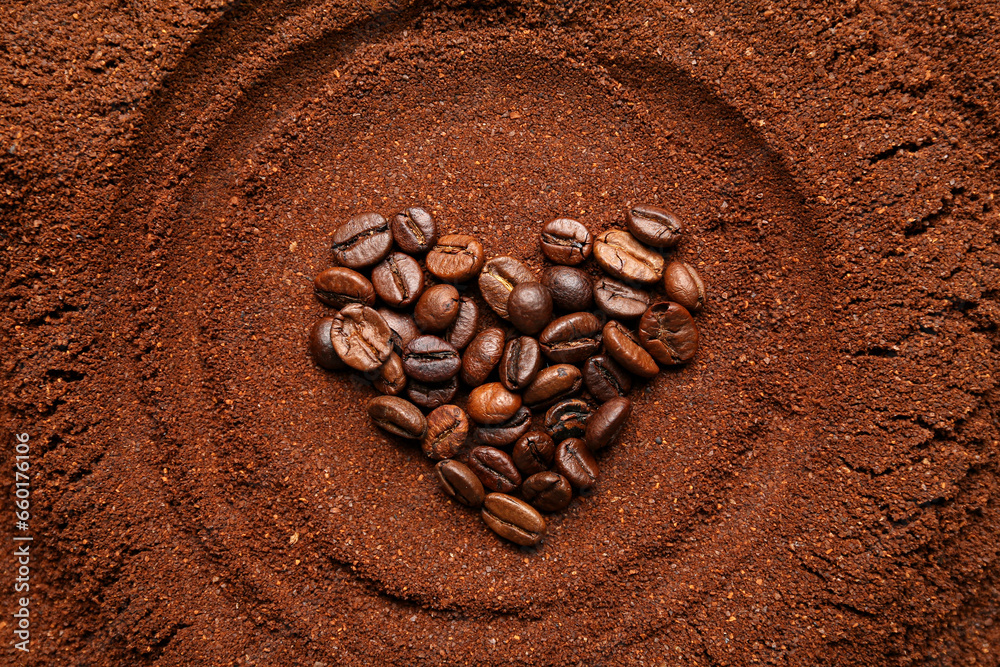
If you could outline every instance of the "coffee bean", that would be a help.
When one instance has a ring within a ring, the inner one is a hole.
[[[454,460],[443,460],[435,465],[435,471],[442,487],[448,495],[464,505],[471,507],[478,507],[482,504],[485,497],[485,490],[480,480],[466,465]]]
[[[460,298],[458,313],[454,321],[447,329],[444,338],[458,350],[464,349],[476,335],[479,325],[479,307],[472,298],[467,296]]]
[[[369,306],[374,304],[376,292],[371,282],[361,274],[351,269],[343,267],[335,267],[326,270],[317,275],[314,280],[314,294],[322,303],[339,309],[354,302]]]
[[[535,546],[545,537],[546,525],[544,518],[532,507],[520,499],[501,493],[490,493],[485,498],[481,515],[484,521],[490,529],[498,535],[521,546]]]
[[[541,370],[531,384],[525,390],[522,397],[524,404],[533,407],[547,404],[576,393],[582,385],[582,376],[580,371],[577,367],[567,364],[558,364]]]
[[[529,476],[549,469],[553,462],[556,446],[551,436],[542,431],[530,431],[517,440],[512,453],[512,459],[523,476]]]
[[[500,381],[509,391],[521,391],[533,381],[541,368],[543,361],[540,346],[535,339],[528,337],[520,337],[507,341],[500,363]]]
[[[651,303],[651,297],[649,293],[611,278],[603,277],[596,281],[594,289],[594,295],[597,306],[611,318],[623,320],[633,319],[642,315]]]
[[[652,378],[659,372],[659,368],[651,355],[643,347],[631,332],[624,325],[612,319],[605,326],[603,332],[604,349],[627,371],[645,378]]]
[[[389,223],[392,235],[396,243],[403,252],[414,254],[423,253],[431,248],[437,241],[436,225],[431,214],[421,208],[411,207],[393,216]]]
[[[511,292],[508,304],[508,315],[511,322],[521,332],[528,335],[535,335],[542,331],[552,318],[553,308],[553,303],[550,292],[547,287],[538,282],[526,282],[517,284]]]
[[[556,363],[580,363],[600,349],[602,324],[597,316],[589,312],[579,312],[560,317],[550,323],[539,336],[539,342],[544,355]]]
[[[426,419],[417,406],[401,398],[394,396],[380,396],[369,400],[367,411],[370,417],[378,427],[392,434],[411,439],[422,439],[427,429]]]
[[[566,311],[577,312],[589,310],[593,305],[594,292],[590,278],[583,270],[577,268],[565,266],[554,266],[546,270],[542,278],[542,283],[549,288],[554,305],[558,308]]]
[[[340,265],[355,269],[373,265],[381,261],[389,253],[392,243],[392,236],[387,222],[384,217],[376,213],[365,213],[353,217],[334,232],[332,249],[334,258]]]
[[[508,301],[513,288],[519,283],[536,281],[534,275],[523,263],[509,256],[502,256],[491,259],[485,263],[479,276],[479,287],[484,300],[495,312],[503,318],[508,319]]]
[[[505,335],[503,330],[497,327],[493,327],[485,330],[475,337],[463,354],[461,376],[462,380],[468,385],[473,387],[483,384],[499,362],[503,353],[505,341]]]
[[[405,389],[407,379],[404,370],[401,358],[397,353],[392,352],[384,364],[379,368],[373,381],[374,388],[384,394],[393,395],[397,395]]]
[[[459,312],[460,301],[458,293],[454,286],[446,284],[440,284],[427,289],[420,298],[414,310],[414,321],[423,332],[442,332],[454,322]]]
[[[586,401],[578,399],[565,399],[558,402],[546,412],[544,424],[547,432],[552,438],[557,443],[568,438],[582,438],[586,431],[587,421],[593,412]]]
[[[699,332],[691,316],[685,308],[679,304],[671,302],[661,302],[651,306],[642,317],[639,324],[639,340],[643,346],[656,360],[668,365],[681,364],[691,359],[697,351],[699,339]]]
[[[631,377],[613,358],[607,355],[597,355],[587,360],[584,365],[583,370],[584,381],[587,389],[598,401],[605,402],[618,397],[626,395],[631,389]]]
[[[403,366],[407,376],[420,382],[437,383],[446,381],[456,376],[461,368],[461,358],[457,350],[443,339],[433,335],[423,335],[414,339],[408,346],[403,357]]]
[[[680,221],[672,214],[664,209],[650,205],[639,205],[631,208],[626,215],[627,228],[640,241],[650,246],[658,248],[671,248],[677,245],[682,235],[682,226]]]
[[[408,315],[404,315],[383,307],[378,309],[378,313],[382,316],[392,331],[392,343],[395,350],[398,354],[402,355],[410,341],[419,336],[420,332],[412,318]]]
[[[526,501],[538,510],[545,512],[556,512],[564,510],[570,503],[572,499],[572,487],[566,478],[556,472],[545,471],[534,474],[526,479],[522,486],[522,493]]]
[[[588,447],[593,451],[600,449],[611,443],[617,438],[632,412],[632,403],[628,398],[618,397],[609,400],[599,407],[590,417],[587,423],[584,439]]]
[[[471,419],[479,424],[499,424],[514,416],[523,403],[520,395],[509,391],[497,382],[477,386],[470,392],[466,409]]]
[[[556,471],[565,477],[574,488],[583,491],[592,487],[596,482],[599,476],[599,467],[594,456],[583,440],[576,438],[568,438],[558,445],[555,457]]]
[[[319,366],[328,370],[337,371],[346,369],[347,365],[341,360],[333,346],[331,336],[334,316],[320,318],[315,323],[311,330],[309,341],[309,349],[314,359]]]
[[[679,261],[673,261],[666,268],[664,274],[664,285],[666,294],[669,300],[678,303],[691,313],[701,310],[705,301],[705,289],[703,281],[694,267],[687,263]]]
[[[593,249],[592,235],[583,224],[575,220],[567,218],[557,218],[550,221],[543,226],[541,234],[541,244],[543,252],[550,260],[558,264],[569,265],[576,265],[581,263],[590,256]]]
[[[639,243],[631,234],[622,230],[610,230],[600,235],[594,245],[594,255],[597,262],[605,272],[614,277],[627,281],[648,284],[656,283],[662,276],[664,261],[662,256]]]
[[[451,402],[457,394],[459,384],[458,377],[439,383],[429,383],[412,380],[407,381],[407,394],[411,401],[425,410],[431,410]]]
[[[473,430],[472,438],[476,443],[496,447],[501,447],[509,445],[515,442],[531,428],[531,411],[523,405],[512,417],[501,423],[492,425],[477,425]]]
[[[332,343],[339,357],[350,367],[363,372],[374,371],[382,365],[392,352],[391,337],[392,333],[385,321],[373,308],[359,304],[350,304],[342,309],[336,316],[331,329]]]
[[[467,282],[477,275],[483,267],[484,259],[484,249],[480,242],[472,236],[457,234],[443,236],[427,255],[426,266],[430,273],[441,280],[452,283],[460,283]]]
[[[424,288],[424,279],[423,272],[418,262],[410,256],[399,252],[392,252],[372,270],[372,283],[377,294],[388,305],[394,307],[406,307],[415,302],[420,296]]]
[[[454,405],[442,405],[431,412],[427,417],[427,430],[422,442],[422,449],[428,457],[435,460],[451,458],[457,454],[464,446],[469,430],[469,420],[464,410]]]
[[[467,464],[480,480],[486,488],[496,491],[508,493],[517,489],[521,483],[521,476],[509,455],[501,450],[488,446],[479,446],[472,449]]]

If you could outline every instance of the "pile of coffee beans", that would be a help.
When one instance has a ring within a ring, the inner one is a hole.
[[[376,213],[357,214],[333,234],[333,255],[338,265],[315,276],[315,297],[338,312],[315,322],[310,335],[310,351],[325,370],[357,370],[383,395],[370,400],[367,411],[375,424],[389,434],[420,442],[425,455],[437,462],[435,471],[444,491],[461,504],[480,509],[483,522],[497,534],[520,545],[536,545],[547,531],[543,514],[565,510],[575,493],[587,492],[601,475],[596,453],[616,440],[633,410],[628,394],[635,378],[652,379],[662,367],[682,364],[695,356],[700,335],[691,314],[704,307],[705,287],[697,271],[685,261],[665,261],[664,252],[675,247],[683,236],[682,225],[672,213],[654,206],[635,206],[625,213],[626,229],[611,229],[594,238],[585,225],[568,217],[551,220],[541,228],[541,251],[552,263],[541,276],[510,255],[486,259],[483,246],[475,237],[459,233],[439,236],[434,218],[422,208],[408,208],[388,220]],[[597,277],[579,266],[593,256],[602,274]]]

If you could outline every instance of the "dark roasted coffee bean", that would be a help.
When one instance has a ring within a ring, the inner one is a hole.
[[[419,336],[420,332],[412,318],[408,315],[404,315],[383,307],[378,309],[378,313],[382,316],[392,331],[392,343],[395,350],[398,354],[402,355],[410,341]]]
[[[694,267],[687,263],[679,261],[673,261],[666,268],[664,274],[664,287],[668,299],[680,304],[691,313],[701,310],[705,301],[705,286],[699,274]]]
[[[444,336],[446,340],[459,350],[464,349],[471,341],[478,331],[479,323],[479,309],[472,297],[460,297],[458,313],[454,321],[448,328]]]
[[[336,316],[331,329],[332,343],[339,357],[350,367],[363,372],[374,371],[382,365],[392,352],[391,337],[392,333],[385,321],[374,309],[360,304],[350,304],[342,309]]]
[[[601,342],[602,321],[591,312],[580,312],[563,316],[551,322],[539,336],[539,342],[546,357],[557,363],[579,364],[599,350]]]
[[[633,207],[626,213],[626,220],[628,229],[638,240],[650,246],[658,248],[671,248],[678,244],[682,234],[682,226],[680,221],[672,214],[664,209],[649,205],[639,205]]]
[[[483,384],[502,358],[505,342],[505,335],[503,330],[497,327],[493,327],[483,331],[474,338],[463,354],[461,376],[462,380],[468,385],[473,387]]]
[[[656,360],[668,365],[681,364],[691,359],[698,349],[699,333],[693,319],[686,309],[679,304],[671,302],[660,302],[651,306],[642,317],[639,324],[639,340],[642,345]]]
[[[494,491],[508,493],[517,489],[521,483],[521,477],[509,454],[490,446],[479,446],[472,449],[467,464],[486,487]]]
[[[473,430],[473,439],[476,443],[496,447],[501,447],[509,445],[517,441],[531,426],[531,410],[523,406],[509,419],[498,424],[490,425],[477,425]]]
[[[455,320],[459,311],[460,301],[458,293],[454,286],[446,284],[440,284],[427,289],[420,298],[414,310],[414,321],[423,332],[444,332]]]
[[[514,416],[521,406],[522,402],[521,396],[509,391],[498,382],[494,382],[477,386],[470,392],[466,409],[471,419],[479,424],[489,425],[502,423]]]
[[[393,395],[397,395],[405,389],[407,379],[404,370],[401,358],[397,353],[392,352],[384,364],[379,368],[373,381],[374,388],[384,394]]]
[[[314,294],[322,303],[339,309],[354,302],[369,306],[374,304],[376,292],[371,282],[361,274],[351,269],[344,267],[335,267],[326,270],[317,275],[314,280]]]
[[[522,486],[522,493],[526,501],[538,510],[545,512],[556,512],[564,510],[570,503],[572,499],[572,487],[566,478],[556,472],[542,471],[532,475],[525,480]]]
[[[392,434],[411,439],[420,439],[424,436],[427,426],[425,417],[415,405],[401,398],[393,396],[380,396],[370,400],[367,408],[369,416],[377,426]]]
[[[659,368],[653,358],[626,327],[615,320],[611,320],[605,326],[603,332],[603,340],[606,351],[627,371],[645,378],[652,378],[659,372]]]
[[[451,458],[457,454],[465,444],[469,431],[469,421],[465,411],[454,405],[442,405],[431,412],[427,417],[427,431],[422,442],[422,449],[429,458],[436,460]]]
[[[595,484],[599,476],[599,467],[593,454],[582,439],[574,438],[569,438],[562,441],[557,448],[555,459],[556,471],[565,477],[574,488],[582,491],[590,488]]]
[[[485,497],[485,490],[479,478],[464,464],[453,460],[441,460],[434,468],[442,487],[448,495],[464,505],[475,508],[481,505]]]
[[[535,339],[528,337],[519,337],[507,342],[501,359],[499,372],[501,383],[510,391],[520,391],[530,385],[541,368],[543,361],[540,346]]]
[[[632,404],[629,399],[622,397],[617,397],[606,402],[597,409],[590,417],[587,423],[584,439],[588,447],[593,451],[600,449],[611,443],[617,438],[632,412]]]
[[[543,539],[547,527],[544,518],[532,507],[520,499],[501,493],[490,493],[485,498],[481,515],[487,526],[499,536],[522,546],[535,546]]]
[[[355,269],[373,265],[383,260],[390,250],[392,243],[392,236],[387,222],[384,217],[376,213],[365,213],[353,217],[334,232],[332,249],[334,258],[340,265]]]
[[[533,382],[523,392],[523,403],[531,407],[542,406],[578,392],[582,384],[582,376],[580,371],[577,367],[567,364],[559,364],[540,370]]]
[[[544,424],[547,432],[557,443],[568,438],[582,438],[586,431],[587,421],[593,412],[585,400],[578,399],[565,399],[558,402],[546,411]]]
[[[598,355],[587,360],[584,365],[583,370],[584,381],[587,389],[598,401],[603,402],[626,395],[631,389],[631,377],[610,355]]]
[[[430,273],[443,281],[453,283],[460,283],[467,282],[479,274],[484,262],[484,249],[480,242],[472,236],[457,234],[443,236],[431,249],[426,258],[426,267]]]
[[[311,330],[309,342],[309,349],[314,359],[319,366],[328,370],[338,371],[348,368],[337,354],[331,339],[332,326],[335,318],[331,316],[322,318],[316,321]]]
[[[426,410],[431,410],[451,402],[457,394],[459,384],[457,376],[444,382],[436,383],[427,383],[414,380],[407,380],[407,395],[412,402]]]
[[[581,263],[590,256],[593,249],[592,235],[583,224],[575,220],[567,218],[558,218],[550,221],[543,226],[541,234],[541,244],[543,252],[550,260],[558,264],[569,265],[576,265]]]
[[[428,251],[437,241],[436,225],[431,214],[421,208],[411,207],[393,216],[389,223],[392,235],[400,249],[407,253],[416,254]]]
[[[416,338],[407,346],[403,359],[403,366],[407,376],[420,382],[437,383],[446,381],[456,376],[461,368],[461,358],[457,350],[443,339],[433,335],[424,335]]]
[[[535,335],[542,331],[552,318],[553,308],[553,303],[550,292],[547,287],[538,282],[524,282],[515,286],[510,295],[508,302],[508,316],[511,322],[518,330],[527,335]]]
[[[593,287],[589,276],[581,269],[565,266],[554,266],[546,270],[542,278],[542,283],[549,288],[554,305],[558,308],[566,311],[575,312],[590,310],[593,305]]]
[[[514,287],[519,283],[536,281],[534,274],[523,263],[509,256],[501,256],[488,260],[483,267],[478,280],[481,294],[488,305],[499,315],[504,318],[508,318],[508,299]]]
[[[420,296],[424,288],[424,279],[423,272],[418,262],[410,256],[399,252],[391,253],[372,270],[372,283],[377,294],[388,305],[394,307],[406,307],[415,302]]]
[[[651,284],[659,281],[662,275],[664,261],[662,256],[639,243],[631,234],[622,230],[610,230],[600,235],[594,243],[594,255],[597,262],[606,273],[622,280],[646,284]]]
[[[556,446],[551,436],[542,431],[530,431],[521,437],[514,446],[512,454],[512,459],[522,474],[522,476],[529,476],[549,469],[553,462]]]
[[[594,296],[597,306],[611,318],[624,320],[637,318],[642,315],[651,303],[651,296],[647,292],[610,278],[604,277],[597,280],[594,287]]]

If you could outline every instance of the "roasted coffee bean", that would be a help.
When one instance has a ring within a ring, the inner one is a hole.
[[[575,220],[567,218],[557,218],[550,221],[543,226],[541,234],[541,244],[543,252],[550,260],[558,264],[569,265],[576,265],[581,263],[590,256],[593,249],[593,242],[592,235],[583,224]]]
[[[477,425],[473,430],[472,438],[476,443],[496,447],[507,446],[515,442],[531,428],[531,410],[523,406],[509,419],[498,424],[490,425]]]
[[[475,508],[481,506],[485,498],[485,490],[480,480],[466,465],[454,460],[443,460],[435,465],[435,471],[442,487],[448,495],[464,505]]]
[[[394,307],[406,307],[415,302],[420,296],[424,288],[424,279],[423,272],[418,262],[410,256],[399,252],[392,252],[372,270],[372,283],[377,294],[388,305]]]
[[[412,318],[408,315],[404,315],[383,307],[378,309],[378,313],[382,316],[392,331],[392,344],[395,350],[398,354],[402,355],[410,341],[419,336],[420,332]]]
[[[680,304],[691,313],[701,310],[705,301],[705,289],[703,281],[694,267],[687,263],[679,261],[673,261],[666,268],[664,274],[664,287],[668,299]]]
[[[577,399],[562,399],[546,411],[544,424],[546,431],[557,443],[568,438],[582,438],[586,431],[587,421],[593,412],[585,400]]]
[[[572,499],[572,487],[566,478],[556,472],[542,471],[532,475],[525,480],[522,486],[522,493],[526,501],[538,510],[545,512],[556,512],[564,510],[570,503]]]
[[[467,282],[479,274],[484,262],[484,249],[480,242],[472,236],[457,234],[443,236],[431,249],[426,258],[426,267],[430,273],[443,281],[453,283],[462,283]]]
[[[642,317],[639,324],[639,340],[644,348],[659,362],[669,365],[681,364],[691,359],[697,351],[699,339],[699,332],[691,316],[685,308],[679,304],[671,302],[660,302],[651,306]]]
[[[559,364],[540,370],[533,382],[523,392],[523,403],[531,407],[542,406],[578,392],[582,384],[582,376],[580,371],[577,367],[567,364]]]
[[[481,515],[487,526],[499,536],[522,546],[535,546],[543,539],[547,528],[544,518],[532,507],[520,499],[501,493],[490,493],[485,498]]]
[[[508,316],[511,322],[518,330],[527,335],[535,335],[542,331],[551,320],[553,311],[553,303],[550,292],[547,287],[538,282],[524,282],[515,286],[510,295],[508,302]]]
[[[467,385],[475,387],[483,384],[501,359],[504,350],[505,340],[504,330],[494,327],[483,331],[475,337],[464,352],[462,362],[461,378]]]
[[[553,462],[556,446],[553,438],[543,431],[530,431],[517,440],[511,457],[523,476],[529,476],[549,469]]]
[[[446,340],[459,350],[464,349],[474,337],[478,331],[479,323],[479,308],[471,297],[460,297],[458,313],[454,321],[448,328],[444,336]]]
[[[374,305],[376,292],[371,282],[361,274],[351,269],[344,267],[335,267],[326,270],[317,275],[314,280],[314,294],[322,303],[339,309],[354,302],[368,306]]]
[[[626,395],[631,389],[631,377],[610,355],[599,355],[590,358],[585,363],[583,369],[583,375],[586,388],[598,401],[603,402]]]
[[[439,336],[425,335],[414,339],[408,346],[403,357],[403,366],[407,376],[420,382],[437,383],[446,381],[456,376],[461,368],[461,357],[456,349]]]
[[[392,332],[382,317],[372,308],[359,304],[350,304],[342,309],[335,318],[331,330],[332,343],[339,357],[350,367],[363,372],[375,371],[385,362],[392,350],[391,339]]]
[[[659,368],[653,358],[626,327],[615,320],[611,320],[605,326],[603,332],[603,340],[606,351],[627,371],[645,378],[652,378],[659,372]]]
[[[414,310],[414,321],[423,332],[443,332],[454,322],[458,315],[460,303],[458,292],[454,286],[446,284],[440,284],[427,289],[420,298]]]
[[[374,388],[384,394],[393,395],[397,395],[405,389],[407,379],[404,370],[401,358],[397,353],[392,352],[384,364],[379,368],[373,381]]]
[[[331,316],[321,318],[312,326],[309,342],[309,349],[314,359],[319,366],[328,370],[337,371],[349,368],[337,354],[331,339],[332,328],[335,318]]]
[[[555,457],[556,471],[565,477],[574,488],[583,491],[588,489],[595,484],[599,476],[599,467],[593,454],[582,439],[574,438],[568,438],[558,445]]]
[[[584,439],[588,447],[593,451],[600,449],[611,443],[617,438],[632,412],[632,404],[629,399],[622,397],[616,397],[606,402],[597,409],[590,417],[587,423]]]
[[[539,342],[544,355],[556,363],[580,363],[600,349],[601,341],[602,321],[591,312],[580,312],[563,316],[551,322],[539,336]]]
[[[508,256],[501,256],[488,260],[483,267],[478,280],[481,294],[488,305],[499,315],[503,318],[508,319],[508,300],[513,289],[518,283],[531,282],[536,280],[531,270],[518,260]]]
[[[558,308],[566,311],[575,312],[590,310],[593,305],[594,294],[590,277],[581,269],[565,266],[554,266],[546,270],[542,278],[542,283],[549,288],[554,305]]]
[[[535,378],[542,366],[543,361],[540,347],[536,339],[525,337],[515,338],[507,342],[501,359],[499,373],[501,382],[509,391],[520,391],[527,387]]]
[[[629,231],[640,241],[650,246],[658,248],[672,248],[679,242],[682,234],[682,224],[674,215],[664,209],[650,205],[639,205],[631,208],[626,215],[626,221]]]
[[[368,414],[377,426],[392,434],[411,439],[422,439],[427,429],[427,423],[425,417],[415,405],[401,398],[394,396],[380,396],[370,400],[368,404]]]
[[[384,217],[376,213],[365,213],[353,217],[334,232],[332,249],[334,258],[340,265],[355,269],[373,265],[384,259],[391,249],[392,237],[388,224]]]
[[[392,235],[396,243],[403,252],[414,254],[423,253],[431,248],[437,241],[436,225],[431,214],[421,208],[411,207],[393,216],[389,223]]]
[[[457,454],[465,444],[469,431],[469,420],[464,410],[454,405],[442,405],[431,412],[427,417],[427,430],[422,442],[422,449],[429,458],[436,460],[451,458]]]
[[[466,409],[471,419],[477,423],[489,425],[502,423],[514,416],[521,406],[522,402],[521,396],[509,391],[498,382],[494,382],[477,386],[470,392]]]
[[[451,402],[457,394],[459,385],[458,378],[456,377],[444,382],[436,383],[427,383],[414,380],[407,380],[407,395],[412,402],[426,410],[431,410]]]
[[[472,449],[467,464],[485,486],[491,490],[506,493],[516,490],[521,484],[521,477],[509,454],[490,446],[479,446]]]
[[[604,277],[597,280],[594,287],[594,296],[597,306],[611,318],[623,320],[633,319],[641,316],[651,303],[651,297],[649,293],[611,278]]]
[[[656,283],[662,276],[664,261],[663,257],[640,243],[628,232],[621,230],[611,230],[599,235],[594,246],[594,255],[597,262],[605,272],[614,277],[627,281],[648,284]]]

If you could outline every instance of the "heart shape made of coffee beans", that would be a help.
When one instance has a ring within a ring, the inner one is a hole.
[[[570,218],[554,218],[540,229],[540,247],[551,264],[540,278],[520,260],[505,255],[486,260],[483,245],[471,234],[438,235],[433,216],[422,208],[408,208],[388,220],[376,212],[354,216],[334,232],[332,251],[337,265],[314,277],[315,297],[338,312],[315,322],[308,343],[315,361],[327,371],[356,370],[383,395],[370,399],[367,412],[376,426],[397,437],[419,441],[426,456],[437,461],[435,472],[443,490],[457,502],[480,510],[484,523],[498,535],[525,547],[538,544],[547,532],[544,514],[566,509],[575,493],[588,492],[599,478],[598,451],[615,441],[630,416],[633,378],[650,379],[666,367],[687,363],[698,351],[699,333],[692,316],[705,304],[705,286],[694,266],[679,260],[665,261],[664,253],[676,247],[684,235],[682,223],[671,212],[653,205],[639,205],[625,212],[625,229],[610,229],[595,238],[583,223]],[[581,267],[592,255],[601,272],[597,278]]]

